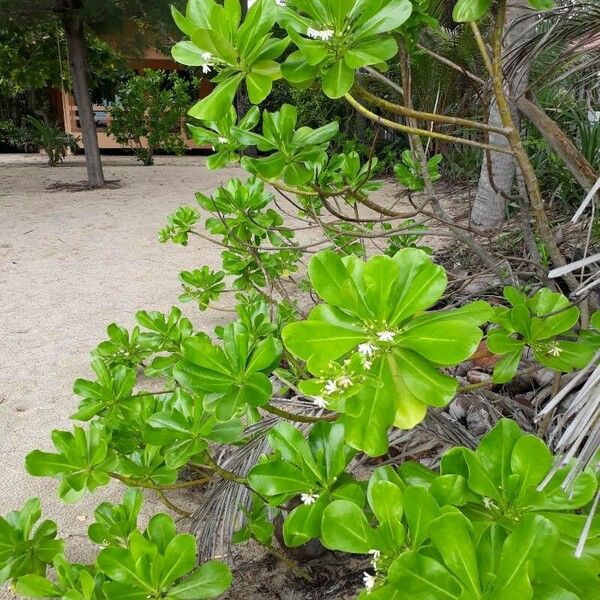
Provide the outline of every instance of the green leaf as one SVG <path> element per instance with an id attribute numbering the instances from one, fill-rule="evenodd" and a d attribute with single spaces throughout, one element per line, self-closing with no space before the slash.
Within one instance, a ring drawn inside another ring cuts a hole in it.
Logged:
<path id="1" fill-rule="evenodd" d="M 523 434 L 518 425 L 512 420 L 503 418 L 495 425 L 493 429 L 482 438 L 475 453 L 479 462 L 494 486 L 506 493 L 509 488 L 508 478 L 511 474 L 511 462 L 513 451 L 517 442 L 522 438 Z"/>
<path id="2" fill-rule="evenodd" d="M 322 494 L 314 504 L 306 505 L 302 504 L 293 509 L 284 521 L 283 528 L 284 541 L 287 547 L 297 547 L 305 544 L 312 539 L 318 538 L 321 534 L 321 524 L 324 510 L 328 503 L 328 498 L 326 494 Z"/>
<path id="3" fill-rule="evenodd" d="M 340 58 L 322 74 L 322 84 L 325 95 L 332 99 L 337 99 L 342 97 L 350 91 L 354 83 L 354 70 L 348 66 L 344 59 Z"/>
<path id="4" fill-rule="evenodd" d="M 250 101 L 254 104 L 260 104 L 268 97 L 271 92 L 273 85 L 273 77 L 256 72 L 250 72 L 246 77 L 246 85 Z"/>
<path id="5" fill-rule="evenodd" d="M 558 530 L 551 522 L 539 515 L 527 515 L 520 524 L 508 537 L 503 547 L 498 568 L 497 578 L 493 589 L 492 600 L 504 600 L 508 598 L 522 598 L 526 600 L 533 597 L 531 582 L 528 571 L 528 561 L 532 560 L 539 564 L 543 564 L 550 560 L 559 538 Z"/>
<path id="6" fill-rule="evenodd" d="M 424 487 L 418 486 L 408 486 L 404 492 L 404 511 L 409 527 L 411 549 L 418 549 L 428 537 L 429 526 L 440 514 L 439 506 L 431 494 Z"/>
<path id="7" fill-rule="evenodd" d="M 327 548 L 357 554 L 366 554 L 372 549 L 377 547 L 375 531 L 371 528 L 362 510 L 353 502 L 342 500 L 337 500 L 328 505 L 323 514 L 322 527 L 322 542 Z"/>
<path id="8" fill-rule="evenodd" d="M 468 22 L 477 21 L 481 19 L 485 13 L 489 10 L 492 0 L 458 0 L 454 7 L 452 16 L 455 22 Z"/>
<path id="9" fill-rule="evenodd" d="M 447 285 L 447 278 L 444 270 L 441 266 L 433 264 L 428 255 L 422 250 L 410 248 L 406 248 L 399 251 L 392 259 L 400 265 L 400 277 L 397 283 L 392 300 L 392 306 L 395 307 L 389 319 L 389 325 L 396 325 L 409 317 L 432 306 L 440 299 Z"/>
<path id="10" fill-rule="evenodd" d="M 28 597 L 38 598 L 59 597 L 64 596 L 60 588 L 44 577 L 34 574 L 29 574 L 21 577 L 16 581 L 15 590 L 21 595 Z"/>
<path id="11" fill-rule="evenodd" d="M 513 448 L 511 458 L 511 471 L 521 476 L 521 490 L 528 486 L 535 486 L 539 485 L 551 468 L 553 463 L 553 458 L 545 443 L 540 439 L 533 435 L 526 435 L 518 439 Z"/>
<path id="12" fill-rule="evenodd" d="M 549 10 L 555 6 L 555 0 L 528 0 L 528 3 L 534 8 L 540 10 Z"/>
<path id="13" fill-rule="evenodd" d="M 171 600 L 205 600 L 216 598 L 223 593 L 230 587 L 232 580 L 232 574 L 229 568 L 221 562 L 217 561 L 210 561 L 205 563 L 190 576 L 177 585 L 170 589 L 168 597 Z"/>
<path id="14" fill-rule="evenodd" d="M 401 590 L 404 598 L 424 600 L 461 600 L 462 596 L 462 587 L 456 578 L 451 575 L 439 562 L 425 555 L 420 554 L 416 551 L 410 551 L 404 553 L 392 563 L 388 573 L 388 579 L 393 586 Z"/>
<path id="15" fill-rule="evenodd" d="M 243 77 L 240 73 L 230 77 L 219 83 L 211 93 L 193 106 L 189 111 L 189 115 L 200 120 L 211 121 L 216 121 L 225 117 L 231 106 Z"/>
<path id="16" fill-rule="evenodd" d="M 474 598 L 480 597 L 480 582 L 476 554 L 472 535 L 471 524 L 465 516 L 457 512 L 452 512 L 441 515 L 429 525 L 429 535 L 434 545 L 439 552 L 449 570 L 454 574 Z"/>
<path id="17" fill-rule="evenodd" d="M 189 66 L 200 66 L 206 64 L 206 59 L 202 56 L 206 53 L 190 41 L 181 41 L 172 48 L 171 53 L 175 61 L 181 64 Z"/>
<path id="18" fill-rule="evenodd" d="M 367 335 L 362 329 L 356 326 L 349 327 L 330 324 L 322 321 L 308 320 L 289 324 L 283 330 L 282 335 L 285 345 L 290 352 L 304 360 L 309 360 L 316 352 L 323 359 L 336 359 L 353 349 L 359 344 L 366 341 Z"/>
<path id="19" fill-rule="evenodd" d="M 451 365 L 464 361 L 474 353 L 478 346 L 483 334 L 480 328 L 463 321 L 445 321 L 433 320 L 430 324 L 425 320 L 419 325 L 413 326 L 405 334 L 399 335 L 397 341 L 400 346 L 411 349 L 427 358 L 431 361 L 441 365 Z"/>
<path id="20" fill-rule="evenodd" d="M 367 41 L 355 45 L 348 49 L 344 55 L 344 59 L 349 68 L 355 70 L 365 66 L 383 63 L 396 55 L 398 51 L 398 47 L 396 41 L 390 37 L 383 38 L 385 39 L 374 41 Z"/>
<path id="21" fill-rule="evenodd" d="M 407 21 L 411 15 L 413 10 L 413 4 L 408 0 L 391 0 L 383 5 L 374 16 L 362 25 L 357 32 L 357 39 L 364 39 L 376 36 L 382 33 L 394 31 Z"/>
<path id="22" fill-rule="evenodd" d="M 309 491 L 311 484 L 306 482 L 300 469 L 286 462 L 276 460 L 271 462 L 260 463 L 251 469 L 248 475 L 248 480 L 251 487 L 257 492 L 266 496 L 287 495 L 293 495 L 302 492 Z"/>
<path id="23" fill-rule="evenodd" d="M 356 316 L 368 318 L 370 314 L 363 297 L 349 271 L 337 254 L 328 250 L 320 252 L 313 257 L 309 264 L 309 273 L 313 287 L 319 296 L 327 303 L 345 310 Z"/>
<path id="24" fill-rule="evenodd" d="M 523 347 L 504 355 L 496 365 L 493 374 L 493 382 L 499 384 L 506 383 L 512 379 L 517 372 L 523 351 Z"/>
<path id="25" fill-rule="evenodd" d="M 164 563 L 161 572 L 161 578 L 160 582 L 162 586 L 168 586 L 193 569 L 196 563 L 196 539 L 190 534 L 181 534 L 176 536 L 169 542 L 164 551 Z"/>
<path id="26" fill-rule="evenodd" d="M 396 416 L 396 403 L 402 406 L 404 422 L 410 427 L 424 418 L 426 411 L 426 405 L 411 400 L 404 389 L 404 399 L 398 396 L 403 381 L 396 375 L 397 365 L 393 357 L 389 355 L 378 361 L 371 369 L 371 373 L 376 379 L 376 383 L 364 385 L 357 397 L 363 406 L 362 411 L 357 417 L 346 415 L 343 420 L 346 433 L 346 442 L 353 447 L 366 453 L 371 456 L 381 456 L 387 451 L 388 445 L 387 431 L 392 425 Z"/>

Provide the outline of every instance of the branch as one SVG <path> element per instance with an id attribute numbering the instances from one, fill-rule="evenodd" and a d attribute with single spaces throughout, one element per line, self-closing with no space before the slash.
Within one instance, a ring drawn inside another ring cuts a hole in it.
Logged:
<path id="1" fill-rule="evenodd" d="M 394 114 L 407 117 L 411 117 L 418 120 L 446 124 L 454 125 L 496 133 L 506 136 L 511 131 L 508 129 L 491 126 L 486 123 L 479 122 L 468 119 L 448 116 L 435 113 L 430 113 L 419 111 L 387 101 L 372 94 L 360 86 L 356 86 L 356 92 L 366 100 L 382 109 Z"/>
<path id="2" fill-rule="evenodd" d="M 473 140 L 465 139 L 432 131 L 425 130 L 414 127 L 406 126 L 379 116 L 368 109 L 347 92 L 344 97 L 349 104 L 364 116 L 377 123 L 387 127 L 407 134 L 443 140 L 452 143 L 456 143 L 494 151 L 499 153 L 508 154 L 512 154 L 512 151 L 502 147 L 494 145 L 481 143 Z"/>

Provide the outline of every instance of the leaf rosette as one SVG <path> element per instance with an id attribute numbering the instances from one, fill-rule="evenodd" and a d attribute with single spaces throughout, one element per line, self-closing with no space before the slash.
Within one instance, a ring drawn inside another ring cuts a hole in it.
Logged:
<path id="1" fill-rule="evenodd" d="M 319 252 L 310 262 L 309 273 L 313 287 L 324 302 L 313 309 L 306 320 L 288 325 L 283 331 L 284 344 L 292 354 L 307 362 L 307 369 L 316 378 L 300 383 L 302 391 L 322 405 L 342 413 L 347 443 L 374 456 L 384 454 L 388 448 L 387 431 L 392 426 L 408 429 L 424 420 L 428 406 L 446 406 L 457 390 L 457 379 L 441 372 L 441 368 L 459 364 L 471 356 L 481 340 L 482 332 L 478 326 L 488 318 L 489 306 L 484 302 L 475 302 L 458 309 L 425 312 L 441 299 L 447 284 L 444 268 L 434 264 L 424 251 L 409 248 L 399 251 L 394 257 L 376 256 L 365 262 L 353 256 L 341 258 L 332 251 Z"/>

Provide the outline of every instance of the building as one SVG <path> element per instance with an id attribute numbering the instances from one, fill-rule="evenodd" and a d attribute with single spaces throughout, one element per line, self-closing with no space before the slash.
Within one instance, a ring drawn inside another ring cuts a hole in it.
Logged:
<path id="1" fill-rule="evenodd" d="M 78 118 L 78 110 L 74 96 L 65 90 L 54 90 L 53 95 L 57 114 L 61 116 L 65 132 L 81 138 L 81 129 Z M 131 59 L 130 63 L 133 69 L 139 72 L 145 69 L 182 70 L 186 68 L 174 61 L 170 57 L 160 53 L 153 48 L 148 48 L 145 52 L 143 57 Z M 106 129 L 111 121 L 106 107 L 95 103 L 94 107 L 98 136 L 99 149 L 120 149 L 122 146 L 106 134 Z M 197 93 L 199 98 L 206 96 L 212 90 L 212 84 L 204 78 Z M 190 139 L 185 138 L 189 149 L 201 148 Z M 112 46 L 118 49 L 119 45 L 117 40 L 106 39 Z M 182 122 L 182 131 L 184 126 Z"/>

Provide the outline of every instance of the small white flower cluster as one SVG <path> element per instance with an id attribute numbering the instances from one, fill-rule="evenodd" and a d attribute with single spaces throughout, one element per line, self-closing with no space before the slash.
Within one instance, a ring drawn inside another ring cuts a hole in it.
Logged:
<path id="1" fill-rule="evenodd" d="M 382 331 L 376 334 L 380 342 L 393 342 L 395 338 L 395 333 L 391 331 L 385 330 L 387 331 Z"/>
<path id="2" fill-rule="evenodd" d="M 201 57 L 204 62 L 201 66 L 203 74 L 208 74 L 211 70 L 213 65 L 212 62 L 214 58 L 214 56 L 209 52 L 204 52 Z"/>
<path id="3" fill-rule="evenodd" d="M 367 572 L 363 572 L 363 582 L 364 584 L 366 589 L 370 592 L 374 587 L 376 583 L 376 579 L 374 575 L 372 575 Z"/>
<path id="4" fill-rule="evenodd" d="M 319 30 L 312 28 L 308 28 L 306 34 L 309 38 L 314 39 L 319 39 L 325 42 L 330 41 L 334 35 L 334 31 L 330 29 L 323 30 Z"/>
<path id="5" fill-rule="evenodd" d="M 548 354 L 554 357 L 560 357 L 562 350 L 558 344 L 557 342 L 553 342 L 550 346 L 547 351 Z"/>
<path id="6" fill-rule="evenodd" d="M 372 358 L 378 349 L 378 347 L 370 342 L 366 342 L 358 345 L 356 350 L 365 357 L 368 358 Z"/>
<path id="7" fill-rule="evenodd" d="M 228 143 L 228 139 L 227 138 L 223 136 L 219 136 L 218 138 L 218 142 L 221 144 L 226 144 Z"/>
<path id="8" fill-rule="evenodd" d="M 300 498 L 302 503 L 305 505 L 314 505 L 317 501 L 319 499 L 319 495 L 317 494 L 311 493 L 305 494 L 307 493 L 302 493 Z"/>
<path id="9" fill-rule="evenodd" d="M 377 563 L 381 555 L 381 551 L 374 549 L 370 550 L 369 550 L 368 554 L 369 554 L 373 557 L 371 563 L 374 569 L 377 571 Z"/>
<path id="10" fill-rule="evenodd" d="M 286 5 L 286 1 L 284 0 L 276 0 L 276 5 L 279 7 L 285 7 Z"/>

